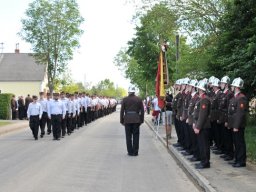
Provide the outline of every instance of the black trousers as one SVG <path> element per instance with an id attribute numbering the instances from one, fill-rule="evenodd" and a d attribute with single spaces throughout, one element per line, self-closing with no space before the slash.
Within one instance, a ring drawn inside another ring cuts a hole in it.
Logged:
<path id="1" fill-rule="evenodd" d="M 72 127 L 73 125 L 73 115 L 71 112 L 71 114 L 67 119 L 67 132 L 68 134 L 72 133 L 73 129 Z"/>
<path id="2" fill-rule="evenodd" d="M 198 139 L 197 136 L 194 131 L 192 125 L 189 125 L 189 128 L 191 136 L 191 152 L 192 152 L 194 157 L 199 159 L 200 157 L 200 151 L 198 143 Z"/>
<path id="3" fill-rule="evenodd" d="M 61 130 L 62 136 L 65 136 L 66 135 L 67 125 L 67 114 L 66 114 L 64 119 L 62 119 L 61 124 Z"/>
<path id="4" fill-rule="evenodd" d="M 48 117 L 48 116 L 47 112 L 43 112 L 42 117 L 40 121 L 40 125 L 41 135 L 44 135 L 45 133 L 45 128 Z"/>
<path id="5" fill-rule="evenodd" d="M 56 139 L 60 138 L 61 134 L 61 128 L 62 116 L 61 114 L 59 115 L 51 115 L 52 130 L 54 139 Z"/>
<path id="6" fill-rule="evenodd" d="M 138 154 L 139 148 L 139 144 L 140 128 L 140 124 L 138 123 L 128 123 L 130 124 L 125 124 L 126 141 L 127 149 L 128 153 L 131 154 Z"/>
<path id="7" fill-rule="evenodd" d="M 174 124 L 178 139 L 177 142 L 178 143 L 182 144 L 181 143 L 181 139 L 180 128 L 181 130 L 180 125 L 180 120 L 178 120 L 174 115 Z"/>
<path id="8" fill-rule="evenodd" d="M 32 129 L 32 133 L 34 137 L 34 138 L 38 138 L 38 133 L 40 120 L 39 119 L 39 115 L 35 115 L 37 116 L 30 116 L 30 119 L 29 124 L 31 131 Z"/>
<path id="9" fill-rule="evenodd" d="M 193 152 L 191 150 L 191 144 L 192 146 L 191 141 L 191 132 L 190 127 L 186 122 L 182 122 L 184 123 L 184 141 L 185 147 L 189 152 Z"/>
<path id="10" fill-rule="evenodd" d="M 87 125 L 88 123 L 88 118 L 87 109 L 84 108 L 84 124 Z"/>
<path id="11" fill-rule="evenodd" d="M 240 163 L 246 163 L 246 145 L 244 135 L 245 128 L 239 128 L 239 131 L 237 132 L 233 132 L 233 138 L 235 149 L 235 162 Z"/>
<path id="12" fill-rule="evenodd" d="M 234 152 L 233 137 L 233 131 L 232 129 L 228 129 L 227 127 L 222 128 L 224 129 L 224 142 L 225 154 L 231 157 L 234 157 Z"/>
<path id="13" fill-rule="evenodd" d="M 210 148 L 209 133 L 210 129 L 209 128 L 207 129 L 201 129 L 198 135 L 198 142 L 200 153 L 201 164 L 206 165 L 209 163 L 210 159 Z"/>
<path id="14" fill-rule="evenodd" d="M 47 132 L 50 133 L 51 133 L 52 129 L 51 119 L 47 118 Z"/>
<path id="15" fill-rule="evenodd" d="M 12 120 L 16 120 L 17 116 L 16 118 L 17 114 L 16 110 L 12 110 Z"/>

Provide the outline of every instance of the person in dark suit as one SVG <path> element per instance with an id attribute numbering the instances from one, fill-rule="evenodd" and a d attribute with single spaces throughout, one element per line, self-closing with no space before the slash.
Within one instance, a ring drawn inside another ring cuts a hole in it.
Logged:
<path id="1" fill-rule="evenodd" d="M 11 104 L 12 116 L 12 120 L 16 120 L 17 116 L 16 110 L 17 108 L 17 102 L 15 98 L 15 95 L 13 95 L 11 100 Z"/>
<path id="2" fill-rule="evenodd" d="M 198 169 L 210 168 L 210 147 L 209 134 L 211 125 L 210 124 L 210 117 L 209 119 L 211 103 L 209 98 L 206 93 L 207 87 L 207 83 L 203 81 L 200 81 L 197 86 L 200 98 L 198 103 L 195 105 L 194 116 L 195 121 L 193 125 L 193 127 L 195 134 L 197 134 L 199 150 L 200 152 L 200 159 L 202 161 L 194 166 Z"/>
<path id="3" fill-rule="evenodd" d="M 20 96 L 18 100 L 18 111 L 19 119 L 22 120 L 23 120 L 25 116 L 25 111 L 26 113 L 25 108 L 25 106 L 23 96 Z"/>
<path id="4" fill-rule="evenodd" d="M 121 104 L 120 119 L 120 123 L 125 126 L 126 140 L 127 149 L 129 157 L 130 156 L 136 156 L 138 155 L 139 147 L 140 125 L 144 122 L 144 108 L 142 99 L 136 96 L 135 93 L 135 87 L 131 86 L 128 91 L 129 95 L 123 99 L 122 106 Z"/>
<path id="5" fill-rule="evenodd" d="M 243 86 L 244 82 L 241 78 L 238 78 L 234 79 L 231 85 L 232 91 L 234 92 L 234 96 L 231 100 L 229 104 L 228 113 L 228 127 L 233 130 L 233 139 L 235 151 L 235 161 L 232 163 L 233 167 L 245 167 L 246 165 L 246 146 L 245 141 L 244 134 L 246 123 L 246 115 L 248 111 L 248 100 L 246 96 L 242 93 L 241 94 L 241 89 Z"/>

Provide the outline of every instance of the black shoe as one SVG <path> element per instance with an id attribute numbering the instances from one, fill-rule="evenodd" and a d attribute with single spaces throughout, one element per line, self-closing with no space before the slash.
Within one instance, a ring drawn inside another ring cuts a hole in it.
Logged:
<path id="1" fill-rule="evenodd" d="M 195 162 L 200 161 L 200 158 L 192 157 L 187 159 L 191 162 Z"/>
<path id="2" fill-rule="evenodd" d="M 128 156 L 133 156 L 133 153 L 127 153 Z"/>
<path id="3" fill-rule="evenodd" d="M 41 134 L 40 136 L 42 139 L 44 135 Z"/>
<path id="4" fill-rule="evenodd" d="M 138 153 L 134 153 L 133 156 L 138 156 Z"/>
<path id="5" fill-rule="evenodd" d="M 187 156 L 192 155 L 192 153 L 185 151 L 186 152 L 181 152 L 182 155 Z"/>
<path id="6" fill-rule="evenodd" d="M 58 140 L 60 140 L 60 138 L 55 139 Z"/>
<path id="7" fill-rule="evenodd" d="M 224 152 L 219 150 L 215 151 L 212 152 L 217 155 L 224 154 Z"/>
<path id="8" fill-rule="evenodd" d="M 229 161 L 233 160 L 233 157 L 227 156 L 228 157 L 224 158 L 224 161 Z"/>
<path id="9" fill-rule="evenodd" d="M 38 137 L 35 137 L 35 140 L 38 140 Z"/>
<path id="10" fill-rule="evenodd" d="M 228 157 L 226 154 L 222 154 L 224 155 L 220 155 L 220 158 L 224 158 L 224 159 Z"/>
<path id="11" fill-rule="evenodd" d="M 58 140 L 55 138 L 53 138 L 53 140 Z"/>
<path id="12" fill-rule="evenodd" d="M 62 136 L 63 139 L 65 136 Z"/>
<path id="13" fill-rule="evenodd" d="M 182 146 L 178 143 L 173 144 L 174 147 L 180 147 Z"/>
<path id="14" fill-rule="evenodd" d="M 232 165 L 233 167 L 238 168 L 242 167 L 246 167 L 246 163 L 236 163 Z"/>
<path id="15" fill-rule="evenodd" d="M 237 162 L 233 161 L 227 163 L 231 165 L 237 164 Z"/>
<path id="16" fill-rule="evenodd" d="M 184 151 L 186 149 L 182 147 L 180 147 L 176 149 L 179 151 Z"/>
<path id="17" fill-rule="evenodd" d="M 202 163 L 195 165 L 196 170 L 197 169 L 201 169 L 210 168 L 210 163 L 204 164 L 200 164 Z"/>
<path id="18" fill-rule="evenodd" d="M 47 132 L 47 135 L 50 135 L 51 133 L 52 132 Z"/>

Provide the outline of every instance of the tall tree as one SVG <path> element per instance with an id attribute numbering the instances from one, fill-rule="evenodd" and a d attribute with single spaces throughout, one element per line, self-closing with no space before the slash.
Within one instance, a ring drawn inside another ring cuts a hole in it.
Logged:
<path id="1" fill-rule="evenodd" d="M 32 45 L 32 49 L 34 53 L 34 56 L 38 63 L 47 65 L 48 85 L 51 93 L 53 92 L 54 86 L 59 75 L 63 73 L 67 65 L 68 61 L 72 59 L 74 49 L 79 47 L 79 38 L 83 32 L 80 28 L 80 26 L 84 20 L 81 16 L 78 7 L 76 0 L 36 0 L 29 4 L 29 7 L 26 11 L 26 18 L 21 20 L 22 24 L 22 29 L 19 34 L 23 39 Z"/>
<path id="2" fill-rule="evenodd" d="M 128 42 L 128 47 L 125 51 L 123 50 L 120 51 L 116 58 L 116 62 L 120 68 L 124 68 L 126 76 L 130 78 L 132 82 L 139 87 L 141 92 L 148 93 L 152 94 L 154 91 L 153 87 L 154 87 L 157 68 L 157 64 L 160 50 L 160 44 L 165 40 L 175 40 L 175 34 L 177 30 L 176 21 L 176 17 L 174 13 L 164 4 L 158 4 L 151 8 L 153 9 L 147 11 L 146 14 L 141 17 L 138 24 L 136 28 L 136 32 L 135 36 L 132 40 Z M 172 43 L 167 54 L 170 68 L 168 69 L 171 75 L 175 64 L 175 48 L 174 43 Z"/>
<path id="3" fill-rule="evenodd" d="M 227 10 L 226 14 L 222 17 L 221 22 L 219 26 L 220 34 L 217 48 L 215 52 L 215 65 L 210 65 L 210 70 L 214 71 L 220 75 L 228 74 L 231 78 L 240 77 L 245 80 L 245 85 L 246 91 L 249 97 L 255 96 L 256 92 L 256 79 L 255 75 L 256 63 L 256 37 L 255 33 L 256 29 L 256 5 L 254 0 L 234 0 L 227 4 Z"/>

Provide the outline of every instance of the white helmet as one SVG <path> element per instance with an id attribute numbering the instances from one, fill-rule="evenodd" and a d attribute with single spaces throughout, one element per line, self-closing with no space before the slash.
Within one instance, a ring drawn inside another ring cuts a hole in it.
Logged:
<path id="1" fill-rule="evenodd" d="M 177 79 L 179 80 L 176 80 L 175 84 L 177 85 L 181 85 L 181 79 Z"/>
<path id="2" fill-rule="evenodd" d="M 199 81 L 196 87 L 199 89 L 204 90 L 202 91 L 206 91 L 207 87 L 207 82 L 203 80 Z"/>
<path id="3" fill-rule="evenodd" d="M 128 89 L 128 93 L 135 93 L 135 86 L 130 86 Z"/>
<path id="4" fill-rule="evenodd" d="M 196 79 L 194 79 L 190 81 L 189 85 L 195 87 L 197 86 L 198 82 Z"/>
<path id="5" fill-rule="evenodd" d="M 187 85 L 189 84 L 190 80 L 187 76 L 186 79 L 185 77 L 182 81 L 182 84 Z"/>
<path id="6" fill-rule="evenodd" d="M 215 77 L 213 76 L 211 76 L 208 81 L 208 82 L 212 84 L 214 81 Z"/>
<path id="7" fill-rule="evenodd" d="M 235 78 L 232 83 L 231 86 L 242 88 L 244 84 L 244 81 L 239 77 L 237 78 Z"/>
<path id="8" fill-rule="evenodd" d="M 224 76 L 224 78 L 223 76 L 220 82 L 223 83 L 229 84 L 230 82 L 230 78 L 228 76 Z"/>
<path id="9" fill-rule="evenodd" d="M 217 78 L 215 78 L 212 82 L 212 86 L 219 87 L 220 85 L 220 80 Z"/>
<path id="10" fill-rule="evenodd" d="M 209 79 L 205 78 L 200 81 L 202 81 L 206 83 L 207 84 L 208 84 L 208 80 Z"/>

